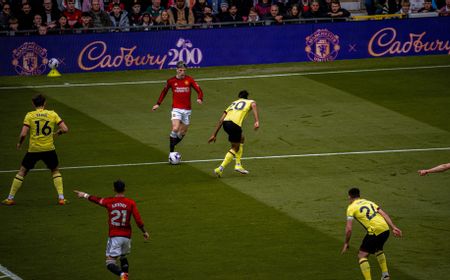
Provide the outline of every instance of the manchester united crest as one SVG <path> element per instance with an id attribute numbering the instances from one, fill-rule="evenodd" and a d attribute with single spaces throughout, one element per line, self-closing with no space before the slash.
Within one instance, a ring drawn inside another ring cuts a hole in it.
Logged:
<path id="1" fill-rule="evenodd" d="M 46 70 L 46 66 L 48 62 L 46 49 L 33 42 L 26 42 L 19 47 L 13 50 L 13 55 L 12 64 L 15 68 L 16 72 L 20 75 L 37 75 L 41 74 Z"/>
<path id="2" fill-rule="evenodd" d="M 312 61 L 322 62 L 320 61 L 333 61 L 337 56 L 340 49 L 339 42 L 339 37 L 326 29 L 318 29 L 311 35 L 306 38 L 306 45 L 305 50 L 309 59 Z"/>

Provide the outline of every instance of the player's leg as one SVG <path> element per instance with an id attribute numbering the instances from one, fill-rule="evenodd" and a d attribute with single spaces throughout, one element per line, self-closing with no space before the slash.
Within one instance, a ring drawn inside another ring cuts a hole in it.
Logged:
<path id="1" fill-rule="evenodd" d="M 59 162 L 58 157 L 55 150 L 52 151 L 44 152 L 42 156 L 42 159 L 46 165 L 48 169 L 50 169 L 52 175 L 53 183 L 58 194 L 58 204 L 63 205 L 65 205 L 67 202 L 64 197 L 63 183 L 63 179 L 61 174 L 58 168 Z"/>
<path id="2" fill-rule="evenodd" d="M 182 116 L 181 112 L 177 109 L 173 109 L 171 113 L 172 129 L 170 135 L 170 152 L 174 152 L 175 146 L 181 141 L 179 138 L 182 121 Z"/>
<path id="3" fill-rule="evenodd" d="M 370 265 L 368 261 L 368 257 L 369 253 L 360 250 L 358 254 L 359 264 L 360 268 L 365 280 L 371 280 L 371 276 Z"/>
<path id="4" fill-rule="evenodd" d="M 122 278 L 123 274 L 127 276 L 117 264 L 117 260 L 122 253 L 122 248 L 121 241 L 122 241 L 120 237 L 110 237 L 107 242 L 106 253 L 106 266 L 109 271 L 116 275 L 121 277 L 121 279 L 128 279 L 126 278 Z"/>
<path id="5" fill-rule="evenodd" d="M 389 230 L 384 232 L 377 236 L 377 249 L 375 253 L 375 255 L 379 264 L 382 274 L 382 280 L 389 280 L 390 278 L 387 265 L 386 257 L 383 250 L 384 243 L 386 242 L 389 236 Z"/>
<path id="6" fill-rule="evenodd" d="M 127 257 L 131 250 L 131 239 L 125 238 L 120 238 L 123 239 L 122 243 L 122 254 L 120 257 L 120 263 L 122 272 L 127 273 L 128 273 L 129 269 L 129 265 Z"/>
<path id="7" fill-rule="evenodd" d="M 176 118 L 177 122 L 176 122 L 175 128 L 173 123 L 172 125 L 172 132 L 176 133 L 171 135 L 175 136 L 174 141 L 174 145 L 176 145 L 183 140 L 188 130 L 189 124 L 190 124 L 190 120 L 191 110 L 186 110 L 176 109 L 177 114 Z M 171 115 L 174 116 L 174 114 Z"/>
<path id="8" fill-rule="evenodd" d="M 236 155 L 239 150 L 240 143 L 236 142 L 232 143 L 231 144 L 231 149 L 227 152 L 223 161 L 220 165 L 220 166 L 215 169 L 214 168 L 214 173 L 219 177 L 221 177 L 224 169 L 236 156 Z"/>
<path id="9" fill-rule="evenodd" d="M 234 170 L 242 174 L 248 174 L 249 172 L 242 166 L 241 159 L 243 154 L 243 150 L 244 142 L 245 139 L 242 133 L 238 152 L 236 154 L 236 159 L 235 157 L 236 163 L 235 161 L 235 166 Z"/>
<path id="10" fill-rule="evenodd" d="M 13 180 L 11 185 L 10 190 L 8 197 L 4 200 L 3 199 L 2 204 L 10 206 L 15 204 L 14 198 L 16 194 L 22 185 L 23 181 L 29 170 L 31 170 L 39 159 L 39 155 L 36 153 L 29 153 L 27 152 L 24 157 L 22 161 L 21 166 L 18 172 Z"/>

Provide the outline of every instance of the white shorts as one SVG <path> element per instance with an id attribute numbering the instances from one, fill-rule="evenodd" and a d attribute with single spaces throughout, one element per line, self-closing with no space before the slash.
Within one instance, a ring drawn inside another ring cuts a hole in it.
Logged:
<path id="1" fill-rule="evenodd" d="M 173 108 L 171 112 L 171 120 L 180 120 L 183 124 L 188 125 L 190 124 L 190 119 L 192 110 L 188 110 L 184 109 Z"/>
<path id="2" fill-rule="evenodd" d="M 131 239 L 124 237 L 109 237 L 107 243 L 106 252 L 106 256 L 114 257 L 118 257 L 120 256 L 129 254 L 131 249 Z"/>

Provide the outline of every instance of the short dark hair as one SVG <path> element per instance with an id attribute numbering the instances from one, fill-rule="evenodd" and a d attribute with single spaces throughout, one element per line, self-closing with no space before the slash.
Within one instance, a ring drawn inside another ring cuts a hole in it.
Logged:
<path id="1" fill-rule="evenodd" d="M 121 180 L 120 179 L 114 182 L 114 190 L 118 193 L 123 193 L 125 190 L 125 183 Z"/>
<path id="2" fill-rule="evenodd" d="M 177 68 L 186 68 L 186 65 L 184 61 L 181 60 L 177 62 L 176 67 Z"/>
<path id="3" fill-rule="evenodd" d="M 238 97 L 241 98 L 247 99 L 249 95 L 249 93 L 245 90 L 243 90 L 239 92 Z"/>
<path id="4" fill-rule="evenodd" d="M 354 187 L 352 188 L 348 191 L 348 195 L 352 198 L 359 198 L 360 196 L 360 190 L 358 188 Z"/>
<path id="5" fill-rule="evenodd" d="M 35 95 L 32 99 L 32 101 L 35 107 L 39 107 L 44 106 L 45 102 L 46 102 L 46 98 L 41 94 L 37 94 L 39 95 Z"/>

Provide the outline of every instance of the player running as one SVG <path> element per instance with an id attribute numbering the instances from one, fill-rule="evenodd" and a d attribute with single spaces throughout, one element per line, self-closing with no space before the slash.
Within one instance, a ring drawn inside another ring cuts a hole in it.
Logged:
<path id="1" fill-rule="evenodd" d="M 59 163 L 54 144 L 54 137 L 61 135 L 68 132 L 68 128 L 64 122 L 55 111 L 45 110 L 46 102 L 46 98 L 40 94 L 32 97 L 32 102 L 35 110 L 27 113 L 25 117 L 17 145 L 16 146 L 17 150 L 20 150 L 24 141 L 29 133 L 29 148 L 22 161 L 21 166 L 12 183 L 8 197 L 2 201 L 3 205 L 11 206 L 15 204 L 14 198 L 17 192 L 22 185 L 25 177 L 31 169 L 33 169 L 36 163 L 41 160 L 46 164 L 47 168 L 51 171 L 54 185 L 58 194 L 58 205 L 65 205 L 67 202 L 64 197 L 62 176 L 58 168 Z M 54 131 L 56 125 L 58 129 Z"/>
<path id="2" fill-rule="evenodd" d="M 203 92 L 199 86 L 192 77 L 186 75 L 186 64 L 182 61 L 177 62 L 176 76 L 169 79 L 164 87 L 156 104 L 152 108 L 153 111 L 157 110 L 170 89 L 172 89 L 173 98 L 171 116 L 172 126 L 172 130 L 170 134 L 170 153 L 173 153 L 177 144 L 182 141 L 187 132 L 190 123 L 191 111 L 191 87 L 193 87 L 197 93 L 197 104 L 203 104 Z"/>
<path id="3" fill-rule="evenodd" d="M 242 174 L 248 174 L 249 172 L 241 165 L 241 160 L 243 152 L 244 138 L 242 130 L 242 124 L 248 113 L 253 110 L 254 120 L 255 118 L 254 128 L 256 131 L 259 127 L 259 119 L 256 101 L 248 99 L 249 94 L 245 89 L 238 94 L 239 99 L 231 103 L 221 116 L 214 132 L 208 141 L 208 143 L 215 142 L 217 134 L 222 126 L 225 132 L 229 135 L 228 139 L 231 144 L 231 148 L 227 153 L 224 160 L 218 168 L 214 169 L 214 173 L 221 178 L 224 168 L 235 158 L 236 161 L 234 170 Z"/>
<path id="4" fill-rule="evenodd" d="M 145 240 L 149 239 L 149 233 L 145 230 L 143 222 L 137 208 L 135 201 L 124 196 L 125 188 L 125 183 L 120 180 L 114 182 L 114 190 L 117 194 L 113 197 L 103 198 L 94 196 L 77 190 L 73 191 L 81 198 L 84 198 L 103 207 L 107 208 L 108 213 L 109 233 L 106 250 L 106 267 L 113 273 L 119 276 L 121 280 L 127 280 L 128 278 L 129 262 L 128 264 L 127 256 L 130 252 L 131 246 L 131 237 L 132 231 L 130 221 L 132 215 L 134 218 L 136 223 L 143 234 Z M 116 264 L 118 259 L 120 259 L 120 267 Z"/>

